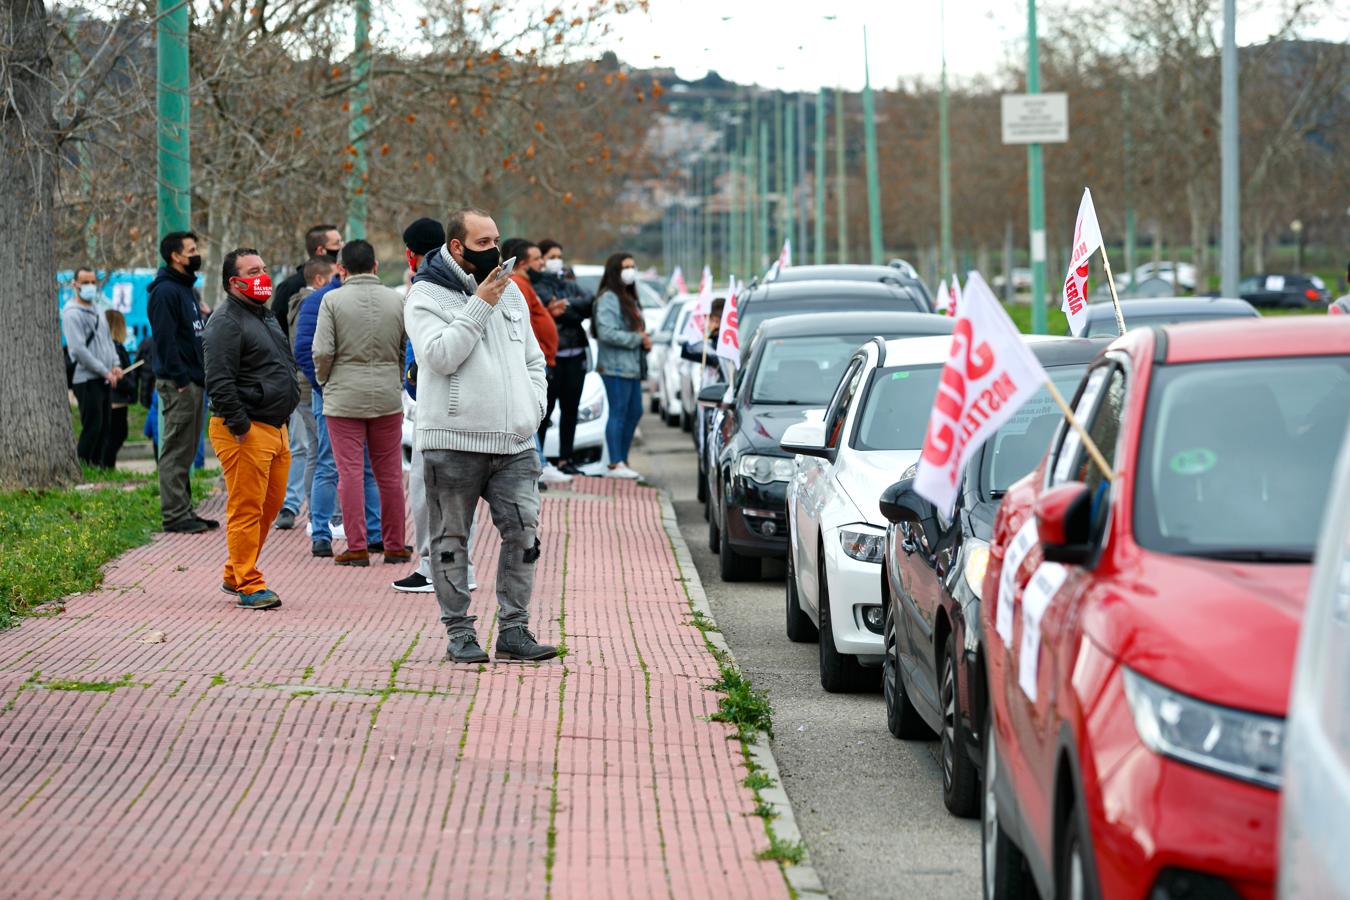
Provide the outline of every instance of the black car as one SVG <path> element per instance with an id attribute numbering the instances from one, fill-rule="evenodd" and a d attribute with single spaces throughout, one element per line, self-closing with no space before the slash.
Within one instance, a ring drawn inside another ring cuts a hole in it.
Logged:
<path id="1" fill-rule="evenodd" d="M 1247 301 L 1239 299 L 1200 297 L 1170 297 L 1120 300 L 1121 311 L 1127 330 L 1141 327 L 1228 318 L 1259 317 L 1259 312 Z M 1084 337 L 1118 336 L 1119 332 L 1113 305 L 1110 301 L 1088 304 Z"/>
<path id="2" fill-rule="evenodd" d="M 924 291 L 918 286 L 893 279 L 885 281 L 814 280 L 791 282 L 772 281 L 755 285 L 738 303 L 739 329 L 743 361 L 760 324 L 768 319 L 789 315 L 826 312 L 908 312 L 931 313 L 933 308 Z"/>
<path id="3" fill-rule="evenodd" d="M 978 813 L 981 753 L 977 724 L 984 721 L 986 687 L 978 606 L 996 511 L 1004 491 L 1038 465 L 1063 415 L 1044 387 L 987 441 L 970 461 L 951 518 L 912 491 L 912 477 L 903 478 L 884 492 L 879 507 L 889 523 L 885 543 L 882 579 L 884 653 L 882 678 L 888 728 L 897 738 L 929 738 L 940 735 L 944 801 L 950 812 L 961 817 Z M 1070 398 L 1089 363 L 1109 342 L 1098 338 L 1028 338 L 1030 347 L 1063 395 Z"/>
<path id="4" fill-rule="evenodd" d="M 1295 308 L 1326 305 L 1330 297 L 1324 282 L 1318 276 L 1273 273 L 1245 277 L 1239 283 L 1239 295 L 1245 300 L 1256 306 Z"/>
<path id="5" fill-rule="evenodd" d="M 844 264 L 791 266 L 778 272 L 772 283 L 783 284 L 825 280 L 893 283 L 898 285 L 917 288 L 932 307 L 932 297 L 926 285 L 913 269 L 901 259 L 889 265 Z"/>
<path id="6" fill-rule="evenodd" d="M 737 372 L 732 399 L 722 404 L 707 442 L 707 485 L 710 548 L 720 556 L 720 574 L 725 581 L 736 581 L 759 576 L 761 558 L 786 556 L 786 488 L 794 463 L 778 444 L 787 427 L 803 419 L 806 410 L 827 405 L 844 368 L 859 345 L 873 337 L 895 338 L 952 333 L 953 319 L 914 312 L 837 312 L 783 317 L 764 322 L 756 334 L 743 367 Z M 712 385 L 699 394 L 701 403 L 722 402 L 726 385 Z"/>

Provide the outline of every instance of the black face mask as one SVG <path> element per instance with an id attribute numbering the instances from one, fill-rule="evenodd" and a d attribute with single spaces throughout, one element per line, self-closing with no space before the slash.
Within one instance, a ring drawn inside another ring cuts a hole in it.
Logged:
<path id="1" fill-rule="evenodd" d="M 469 273 L 480 279 L 484 278 L 496 268 L 501 260 L 499 248 L 493 247 L 483 250 L 472 250 L 467 247 L 462 247 L 461 253 Z"/>
<path id="2" fill-rule="evenodd" d="M 526 268 L 526 273 L 529 279 L 532 284 L 538 284 L 542 282 L 546 274 L 545 272 Z"/>
<path id="3" fill-rule="evenodd" d="M 335 263 L 338 261 L 339 251 L 333 251 L 325 250 L 321 256 L 331 262 Z"/>
<path id="4" fill-rule="evenodd" d="M 186 269 L 189 274 L 194 274 L 201 268 L 202 262 L 202 258 L 199 254 L 195 254 L 188 257 Z"/>

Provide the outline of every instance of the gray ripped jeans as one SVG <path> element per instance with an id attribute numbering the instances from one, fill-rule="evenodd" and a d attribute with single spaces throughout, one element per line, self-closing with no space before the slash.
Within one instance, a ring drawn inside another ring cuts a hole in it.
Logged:
<path id="1" fill-rule="evenodd" d="M 480 497 L 487 501 L 494 524 L 502 537 L 496 584 L 499 610 L 499 629 L 527 625 L 536 563 L 539 556 L 537 530 L 540 502 L 538 484 L 541 468 L 534 448 L 509 456 L 445 450 L 422 451 L 431 540 L 431 576 L 447 634 L 473 633 L 475 617 L 468 615 L 469 604 L 467 543 L 476 505 Z"/>

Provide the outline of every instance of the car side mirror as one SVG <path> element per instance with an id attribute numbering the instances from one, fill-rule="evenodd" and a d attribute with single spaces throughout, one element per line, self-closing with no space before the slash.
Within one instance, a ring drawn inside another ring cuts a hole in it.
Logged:
<path id="1" fill-rule="evenodd" d="M 704 387 L 698 391 L 697 404 L 703 407 L 722 407 L 728 385 L 724 383 L 716 383 Z"/>
<path id="2" fill-rule="evenodd" d="M 786 429 L 780 441 L 780 447 L 787 453 L 815 457 L 829 460 L 833 459 L 834 451 L 826 446 L 824 422 L 804 421 L 793 424 Z"/>
<path id="3" fill-rule="evenodd" d="M 1051 562 L 1084 566 L 1096 550 L 1092 539 L 1091 492 L 1083 482 L 1068 482 L 1049 489 L 1038 498 L 1034 509 L 1044 560 Z"/>
<path id="4" fill-rule="evenodd" d="M 925 539 L 931 547 L 935 543 L 937 534 L 936 511 L 932 503 L 917 493 L 913 487 L 914 479 L 910 476 L 895 483 L 882 492 L 879 502 L 879 509 L 884 518 L 893 524 L 905 522 L 914 523 L 923 531 Z"/>

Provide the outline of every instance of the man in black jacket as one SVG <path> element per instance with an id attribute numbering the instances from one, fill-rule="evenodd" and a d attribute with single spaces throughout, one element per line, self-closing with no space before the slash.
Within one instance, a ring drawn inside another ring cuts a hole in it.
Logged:
<path id="1" fill-rule="evenodd" d="M 335 264 L 344 242 L 340 231 L 335 224 L 320 224 L 311 227 L 305 234 L 306 261 L 297 265 L 292 273 L 275 286 L 270 306 L 283 331 L 290 338 L 289 323 L 293 317 L 289 315 L 290 303 L 295 294 L 305 287 L 304 266 L 309 259 L 324 258 Z"/>
<path id="2" fill-rule="evenodd" d="M 148 287 L 148 311 L 154 342 L 152 366 L 158 385 L 162 425 L 160 433 L 158 470 L 163 527 L 166 532 L 200 533 L 219 526 L 218 522 L 198 517 L 192 504 L 190 471 L 204 425 L 204 374 L 202 339 L 204 320 L 193 288 L 201 259 L 193 232 L 172 232 L 165 235 L 159 247 L 164 264 Z"/>
<path id="3" fill-rule="evenodd" d="M 553 378 L 550 382 L 546 421 L 551 417 L 555 402 L 559 405 L 559 469 L 570 475 L 582 474 L 571 459 L 577 422 L 578 410 L 589 365 L 590 344 L 583 322 L 592 315 L 593 297 L 573 279 L 566 278 L 561 246 L 556 240 L 544 239 L 538 243 L 545 264 L 542 271 L 526 270 L 531 283 L 541 301 L 555 318 L 559 339 Z"/>
<path id="4" fill-rule="evenodd" d="M 226 299 L 210 318 L 204 334 L 206 379 L 212 411 L 208 432 L 223 471 L 227 489 L 227 558 L 221 590 L 237 596 L 239 608 L 266 610 L 280 606 L 280 599 L 267 586 L 256 564 L 271 525 L 283 505 L 290 462 L 286 423 L 299 402 L 300 390 L 294 357 L 286 336 L 267 304 L 273 289 L 264 263 L 256 250 L 241 247 L 226 255 L 221 272 Z"/>

